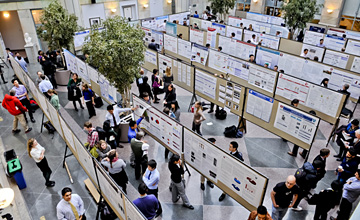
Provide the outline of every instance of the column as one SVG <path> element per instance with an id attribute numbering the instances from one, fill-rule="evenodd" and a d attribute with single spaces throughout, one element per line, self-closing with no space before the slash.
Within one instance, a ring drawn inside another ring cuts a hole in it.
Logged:
<path id="1" fill-rule="evenodd" d="M 39 41 L 38 36 L 37 38 L 36 30 L 32 16 L 30 9 L 25 9 L 21 10 L 17 10 L 20 22 L 22 28 L 23 34 L 28 33 L 32 40 L 31 40 L 34 45 L 34 46 L 31 51 L 35 51 L 35 57 L 36 57 L 38 49 L 40 48 Z M 34 55 L 32 54 L 28 54 L 27 53 L 28 57 L 32 57 Z"/>
<path id="2" fill-rule="evenodd" d="M 265 5 L 266 0 L 251 0 L 250 11 L 251 12 L 260 13 L 264 13 Z"/>
<path id="3" fill-rule="evenodd" d="M 342 10 L 345 0 L 325 0 L 323 10 L 322 8 L 321 16 L 319 24 L 331 26 L 335 27 L 339 26 Z M 353 6 L 356 7 L 358 6 Z"/>
<path id="4" fill-rule="evenodd" d="M 78 19 L 77 21 L 78 25 L 84 27 L 82 14 L 81 10 L 80 1 L 78 0 L 60 0 L 61 5 L 67 10 L 69 14 L 74 14 Z"/>

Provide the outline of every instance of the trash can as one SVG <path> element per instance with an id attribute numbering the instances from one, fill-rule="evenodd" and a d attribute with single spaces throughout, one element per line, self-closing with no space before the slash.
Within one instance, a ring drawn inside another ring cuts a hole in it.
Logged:
<path id="1" fill-rule="evenodd" d="M 22 172 L 22 166 L 20 162 L 20 161 L 16 155 L 15 151 L 12 149 L 13 150 L 6 151 L 4 154 L 5 159 L 7 164 L 7 172 L 10 177 L 14 177 L 15 180 L 19 188 L 19 189 L 23 189 L 27 187 L 26 184 L 26 182 Z"/>
<path id="2" fill-rule="evenodd" d="M 121 117 L 120 128 L 121 135 L 120 138 L 120 142 L 125 143 L 129 142 L 128 141 L 128 137 L 129 125 L 130 120 L 132 120 L 132 114 L 126 116 L 122 118 Z"/>

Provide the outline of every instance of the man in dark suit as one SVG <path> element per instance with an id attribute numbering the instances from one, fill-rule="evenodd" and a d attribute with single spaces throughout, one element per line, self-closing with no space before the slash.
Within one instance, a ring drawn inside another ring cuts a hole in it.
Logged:
<path id="1" fill-rule="evenodd" d="M 337 91 L 345 95 L 346 95 L 346 96 L 343 107 L 341 111 L 341 114 L 348 115 L 348 114 L 352 114 L 352 112 L 348 109 L 345 108 L 347 103 L 348 99 L 349 98 L 351 93 L 349 91 L 348 93 L 349 85 L 350 84 L 345 84 L 344 83 L 343 88 L 344 89 L 340 90 Z"/>
<path id="2" fill-rule="evenodd" d="M 316 156 L 314 160 L 313 159 L 313 164 L 316 161 L 320 161 L 322 164 L 320 168 L 317 172 L 317 177 L 319 182 L 322 178 L 323 178 L 326 172 L 326 168 L 325 170 L 326 164 L 326 158 L 329 157 L 330 153 L 330 150 L 326 148 L 324 148 L 320 150 L 320 154 Z"/>
<path id="3" fill-rule="evenodd" d="M 230 141 L 229 147 L 230 155 L 231 155 L 236 158 L 243 162 L 244 160 L 241 152 L 238 151 L 238 143 L 234 141 L 232 141 L 231 143 Z M 220 197 L 219 196 L 219 201 L 223 201 L 225 199 L 226 195 L 225 193 L 222 193 Z"/>
<path id="4" fill-rule="evenodd" d="M 148 48 L 153 50 L 157 51 L 157 46 L 155 42 L 155 39 L 152 39 L 150 45 L 149 43 Z"/>

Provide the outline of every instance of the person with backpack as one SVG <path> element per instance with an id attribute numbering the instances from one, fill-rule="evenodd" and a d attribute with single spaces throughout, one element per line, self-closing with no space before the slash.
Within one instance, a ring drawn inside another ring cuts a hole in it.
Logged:
<path id="1" fill-rule="evenodd" d="M 110 145 L 111 149 L 116 149 L 117 145 L 117 141 L 116 139 L 117 135 L 118 135 L 110 125 L 110 121 L 109 120 L 105 120 L 103 124 L 103 129 L 105 133 L 104 135 L 105 137 L 106 142 Z"/>
<path id="2" fill-rule="evenodd" d="M 312 164 L 309 162 L 305 162 L 303 166 L 297 170 L 295 174 L 296 182 L 300 189 L 298 195 L 298 197 L 292 208 L 292 210 L 297 211 L 301 211 L 302 207 L 298 206 L 300 202 L 303 198 L 308 196 L 310 194 L 310 190 L 316 188 L 317 182 L 319 181 L 317 172 L 320 170 L 324 163 L 318 160 L 315 160 Z"/>
<path id="3" fill-rule="evenodd" d="M 136 137 L 131 139 L 131 145 L 132 153 L 134 154 L 135 158 L 134 162 L 135 164 L 135 176 L 136 180 L 140 179 L 141 175 L 146 171 L 147 165 L 147 158 L 146 156 L 146 161 L 143 161 L 144 152 L 143 151 L 143 145 L 148 145 L 146 141 L 142 140 L 144 136 L 144 133 L 142 132 L 138 132 L 136 135 Z M 148 149 L 149 145 L 145 148 Z"/>
<path id="4" fill-rule="evenodd" d="M 342 158 L 345 157 L 347 150 L 343 141 L 345 141 L 345 138 L 347 135 L 347 140 L 346 140 L 348 143 L 350 139 L 354 139 L 355 137 L 355 131 L 359 129 L 359 120 L 355 119 L 354 119 L 347 125 L 343 125 L 335 131 L 335 133 L 337 136 L 336 142 L 340 148 L 339 152 L 336 156 L 335 154 L 334 157 L 340 158 L 336 160 L 338 161 L 342 161 Z"/>
<path id="5" fill-rule="evenodd" d="M 320 150 L 320 154 L 316 156 L 314 160 L 313 159 L 313 164 L 316 161 L 320 161 L 322 164 L 320 168 L 317 173 L 318 181 L 319 181 L 325 176 L 326 170 L 326 160 L 329 156 L 330 154 L 330 150 L 328 148 L 324 148 Z"/>
<path id="6" fill-rule="evenodd" d="M 128 177 L 125 171 L 126 164 L 125 163 L 122 159 L 118 158 L 118 154 L 116 150 L 112 150 L 108 153 L 107 157 L 101 160 L 101 164 L 105 166 L 108 170 L 109 174 L 113 179 L 122 189 L 125 194 L 127 194 L 127 190 Z"/>
<path id="7" fill-rule="evenodd" d="M 82 99 L 83 105 L 85 102 L 88 110 L 89 115 L 89 119 L 94 116 L 96 116 L 96 112 L 94 107 L 95 103 L 94 97 L 95 95 L 93 91 L 89 88 L 88 83 L 87 85 L 86 83 L 82 85 Z"/>
<path id="8" fill-rule="evenodd" d="M 143 95 L 146 93 L 153 101 L 154 103 L 155 101 L 153 94 L 152 94 L 150 85 L 148 83 L 148 78 L 149 77 L 145 76 L 142 78 L 142 82 L 143 81 L 141 85 L 139 85 L 139 95 L 140 93 L 139 97 L 142 98 L 146 97 Z"/>
<path id="9" fill-rule="evenodd" d="M 85 147 L 90 150 L 95 147 L 97 146 L 95 146 L 99 141 L 99 135 L 95 128 L 93 127 L 91 121 L 90 123 L 89 121 L 84 123 L 84 128 L 88 133 L 87 138 L 87 142 L 85 143 Z"/>

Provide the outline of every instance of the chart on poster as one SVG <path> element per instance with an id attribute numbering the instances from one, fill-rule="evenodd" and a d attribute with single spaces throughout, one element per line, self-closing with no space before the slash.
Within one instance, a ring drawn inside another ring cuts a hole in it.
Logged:
<path id="1" fill-rule="evenodd" d="M 264 90 L 268 92 L 273 93 L 275 85 L 276 77 L 276 72 L 271 70 L 267 69 L 254 65 L 250 65 L 250 69 L 249 74 L 248 83 L 254 86 Z"/>
<path id="2" fill-rule="evenodd" d="M 193 44 L 192 49 L 191 61 L 199 63 L 205 66 L 206 63 L 208 58 L 208 48 L 195 44 Z"/>
<path id="3" fill-rule="evenodd" d="M 302 54 L 304 50 L 307 49 L 308 51 L 307 57 L 313 60 L 314 60 L 314 57 L 318 57 L 319 62 L 320 61 L 322 60 L 325 49 L 320 47 L 313 46 L 311 45 L 303 44 L 301 52 Z M 300 53 L 299 55 L 301 55 Z"/>
<path id="4" fill-rule="evenodd" d="M 318 118 L 307 113 L 302 112 L 302 111 L 279 102 L 275 119 L 274 127 L 286 133 L 307 144 L 311 145 L 313 140 L 316 133 L 319 120 Z"/>
<path id="5" fill-rule="evenodd" d="M 309 90 L 311 84 L 305 81 L 283 74 L 280 73 L 279 75 L 275 94 L 283 97 L 289 100 L 297 99 L 299 100 L 301 104 L 305 104 L 308 96 Z"/>
<path id="6" fill-rule="evenodd" d="M 274 99 L 270 97 L 268 97 L 262 94 L 250 89 L 248 95 L 246 112 L 266 122 L 269 122 L 271 116 Z"/>
<path id="7" fill-rule="evenodd" d="M 178 70 L 177 74 L 178 76 L 178 81 L 181 82 L 185 83 L 187 86 L 191 86 L 191 67 L 183 63 L 177 61 L 173 61 L 174 63 L 174 68 L 176 68 L 177 66 Z"/>
<path id="8" fill-rule="evenodd" d="M 357 41 L 349 39 L 347 43 L 345 52 L 348 53 L 358 56 L 360 56 L 360 41 Z"/>
<path id="9" fill-rule="evenodd" d="M 353 64 L 352 62 L 351 68 L 350 70 L 355 72 L 360 73 L 360 57 L 354 57 Z"/>
<path id="10" fill-rule="evenodd" d="M 190 29 L 190 41 L 197 44 L 202 45 L 204 45 L 204 31 L 199 30 L 195 29 Z"/>
<path id="11" fill-rule="evenodd" d="M 197 69 L 196 68 L 195 86 L 195 90 L 215 100 L 216 98 L 216 87 L 217 79 L 216 77 L 205 73 Z"/>

